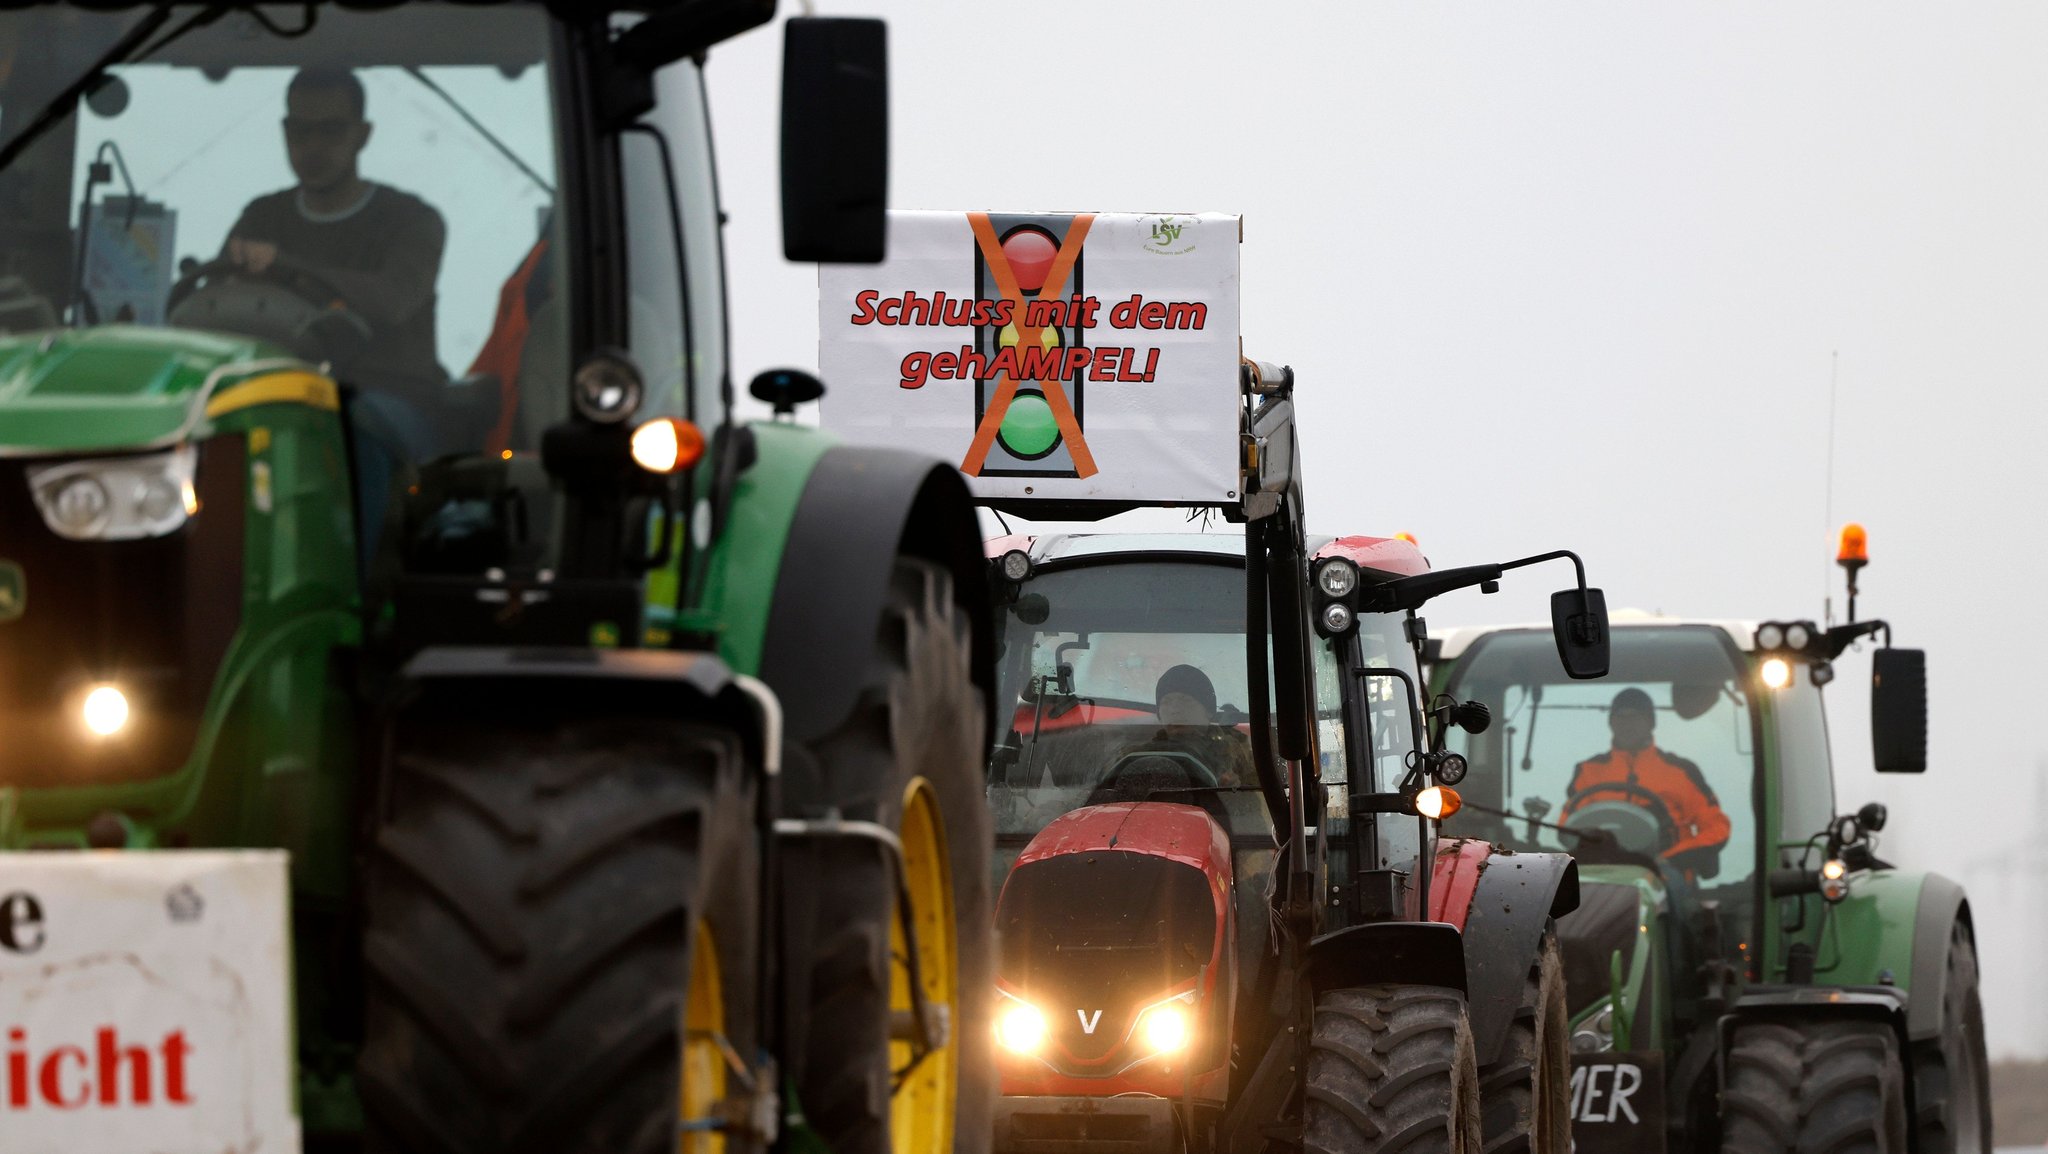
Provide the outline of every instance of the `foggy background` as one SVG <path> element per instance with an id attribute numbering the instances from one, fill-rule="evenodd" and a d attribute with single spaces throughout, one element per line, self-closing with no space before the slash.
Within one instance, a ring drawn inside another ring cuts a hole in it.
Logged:
<path id="1" fill-rule="evenodd" d="M 1892 621 L 1898 644 L 1929 649 L 1932 769 L 1923 778 L 1879 778 L 1868 769 L 1867 654 L 1845 656 L 1829 693 L 1840 811 L 1880 799 L 1892 808 L 1882 856 L 1964 881 L 1975 908 L 1993 1057 L 2048 1054 L 2048 1005 L 2030 972 L 2044 952 L 2044 853 L 2035 847 L 2048 804 L 2047 672 L 2031 654 L 2044 627 L 2040 501 L 2048 375 L 2048 7 L 2018 4 L 1325 5 L 865 2 L 821 10 L 891 19 L 894 207 L 1242 213 L 1242 326 L 1247 354 L 1297 369 L 1312 532 L 1414 533 L 1438 567 L 1576 548 L 1613 606 L 1717 617 L 1821 617 L 1825 595 L 1843 612 L 1833 533 L 1852 518 L 1871 533 L 1860 612 Z M 772 365 L 816 366 L 816 269 L 781 261 L 774 150 L 781 32 L 771 27 L 716 50 L 708 66 L 726 202 L 737 379 Z M 1431 626 L 1540 619 L 1568 569 L 1511 574 L 1501 595 L 1458 594 L 1431 604 Z M 1832 501 L 1829 464 L 1830 375 L 1835 376 Z"/>

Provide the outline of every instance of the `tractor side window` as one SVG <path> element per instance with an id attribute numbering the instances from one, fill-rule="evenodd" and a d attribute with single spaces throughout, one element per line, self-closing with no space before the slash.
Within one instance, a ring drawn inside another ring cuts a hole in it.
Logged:
<path id="1" fill-rule="evenodd" d="M 628 241 L 626 255 L 629 294 L 628 345 L 648 388 L 640 412 L 646 416 L 686 416 L 688 331 L 683 291 L 679 233 L 675 230 L 671 194 L 671 169 L 664 159 L 669 146 L 665 136 L 642 128 L 620 135 L 620 157 Z"/>
<path id="2" fill-rule="evenodd" d="M 1311 645 L 1315 655 L 1314 689 L 1318 762 L 1326 797 L 1326 813 L 1333 818 L 1347 818 L 1349 796 L 1346 736 L 1342 706 L 1342 672 L 1335 650 L 1340 641 L 1324 640 Z"/>
<path id="3" fill-rule="evenodd" d="M 630 312 L 628 318 L 629 346 L 649 385 L 645 413 L 684 416 L 701 423 L 718 422 L 719 386 L 725 375 L 719 216 L 702 74 L 694 62 L 686 61 L 664 68 L 656 78 L 657 108 L 621 138 L 621 164 L 624 184 Z"/>
<path id="4" fill-rule="evenodd" d="M 1777 718 L 1777 742 L 1780 818 L 1779 845 L 1800 844 L 1826 827 L 1835 814 L 1830 750 L 1821 689 L 1812 684 L 1805 666 L 1797 666 L 1789 685 L 1772 692 Z"/>

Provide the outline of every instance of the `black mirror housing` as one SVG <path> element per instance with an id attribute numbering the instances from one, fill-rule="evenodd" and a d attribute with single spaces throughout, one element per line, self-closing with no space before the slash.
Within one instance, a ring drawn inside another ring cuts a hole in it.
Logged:
<path id="1" fill-rule="evenodd" d="M 1875 768 L 1879 773 L 1921 773 L 1926 771 L 1927 711 L 1925 651 L 1887 647 L 1873 652 L 1871 699 L 1872 742 Z"/>
<path id="2" fill-rule="evenodd" d="M 1610 661 L 1609 623 L 1603 591 L 1597 588 L 1576 588 L 1555 592 L 1551 599 L 1553 633 L 1562 665 L 1570 679 L 1580 680 L 1601 678 L 1608 673 Z"/>
<path id="3" fill-rule="evenodd" d="M 886 24 L 877 18 L 793 17 L 786 22 L 781 118 L 781 192 L 784 253 L 790 261 L 826 263 L 875 263 L 885 258 L 888 166 L 888 102 Z"/>

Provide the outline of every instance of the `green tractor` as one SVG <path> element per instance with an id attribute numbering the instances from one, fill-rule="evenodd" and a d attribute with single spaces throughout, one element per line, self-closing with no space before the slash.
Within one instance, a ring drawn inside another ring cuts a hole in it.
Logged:
<path id="1" fill-rule="evenodd" d="M 1694 621 L 1632 613 L 1614 617 L 1611 676 L 1597 683 L 1567 683 L 1546 660 L 1549 639 L 1535 629 L 1474 629 L 1447 634 L 1436 657 L 1435 681 L 1444 693 L 1492 703 L 1495 727 L 1455 740 L 1471 767 L 1451 829 L 1529 849 L 1569 849 L 1580 865 L 1582 905 L 1559 922 L 1575 1056 L 1572 1106 L 1577 1150 L 1986 1154 L 1991 1136 L 1983 1015 L 1971 910 L 1961 886 L 1936 874 L 1900 871 L 1876 853 L 1887 810 L 1874 802 L 1844 816 L 1838 810 L 1822 691 L 1848 648 L 1876 636 L 1871 693 L 1873 755 L 1879 773 L 1925 771 L 1926 699 L 1923 651 L 1893 648 L 1887 622 L 1856 620 L 1856 574 L 1868 559 L 1861 527 L 1845 528 L 1840 560 L 1850 574 L 1847 623 Z"/>
<path id="2" fill-rule="evenodd" d="M 916 454 L 849 448 L 790 417 L 823 388 L 801 371 L 765 372 L 752 385 L 777 419 L 739 422 L 728 361 L 721 226 L 701 65 L 714 44 L 771 19 L 774 2 L 41 5 L 0 11 L 0 850 L 288 850 L 298 1109 L 309 1148 L 394 1151 L 985 1150 L 991 1112 L 989 822 L 979 793 L 992 653 L 976 516 L 957 472 Z M 885 29 L 874 20 L 797 18 L 785 26 L 783 234 L 790 259 L 863 262 L 881 258 L 887 147 Z"/>

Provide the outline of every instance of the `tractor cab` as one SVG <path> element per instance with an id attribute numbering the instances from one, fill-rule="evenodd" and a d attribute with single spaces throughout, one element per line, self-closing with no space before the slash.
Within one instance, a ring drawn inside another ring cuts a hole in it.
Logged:
<path id="1" fill-rule="evenodd" d="M 1763 735 L 1776 732 L 1782 748 L 1827 758 L 1818 691 L 1806 678 L 1771 690 L 1761 681 L 1741 624 L 1696 623 L 1621 612 L 1614 617 L 1611 674 L 1600 681 L 1574 682 L 1557 671 L 1547 632 L 1532 628 L 1447 636 L 1441 655 L 1456 664 L 1444 692 L 1488 701 L 1495 709 L 1494 724 L 1480 734 L 1455 733 L 1450 744 L 1471 766 L 1460 789 L 1465 805 L 1446 825 L 1456 835 L 1487 838 L 1518 850 L 1571 852 L 1580 864 L 1583 905 L 1562 927 L 1570 1005 L 1605 1046 L 1631 1049 L 1629 1037 L 1614 1038 L 1614 1018 L 1587 1013 L 1608 1002 L 1615 957 L 1624 969 L 1647 964 L 1651 949 L 1636 915 L 1639 895 L 1683 921 L 1704 908 L 1716 908 L 1726 929 L 1720 952 L 1743 971 L 1761 941 L 1753 931 L 1763 844 L 1754 786 L 1766 755 Z M 1658 1028 L 1656 1014 L 1624 1015 L 1647 1045 Z M 1659 998 L 1698 997 L 1691 991 L 1659 991 Z M 1678 970 L 1690 974 L 1702 958 Z"/>
<path id="2" fill-rule="evenodd" d="M 1592 683 L 1557 676 L 1544 632 L 1535 627 L 1463 628 L 1442 638 L 1433 682 L 1444 694 L 1492 702 L 1494 722 L 1480 733 L 1452 732 L 1449 747 L 1467 763 L 1462 809 L 1444 823 L 1449 834 L 1491 839 L 1519 851 L 1569 851 L 1580 863 L 1582 904 L 1559 922 L 1574 1053 L 1574 1134 L 1583 1149 L 1747 1149 L 1764 1140 L 1757 1118 L 1857 1118 L 1857 1127 L 1885 1128 L 1904 1149 L 1906 1126 L 1918 1131 L 1913 1149 L 1978 1149 L 1988 1142 L 1982 1018 L 1969 907 L 1961 886 L 1937 875 L 1903 871 L 1876 853 L 1887 810 L 1875 802 L 1845 813 L 1837 798 L 1823 695 L 1844 652 L 1870 645 L 1873 763 L 1878 772 L 1923 772 L 1927 764 L 1924 653 L 1894 646 L 1888 622 L 1856 619 L 1856 576 L 1869 559 L 1861 527 L 1845 530 L 1840 560 L 1849 575 L 1847 621 L 1684 619 L 1630 612 L 1615 615 L 1610 676 Z M 1806 1055 L 1855 1052 L 1861 1072 L 1812 1073 L 1814 1083 L 1882 1087 L 1863 1098 L 1835 1091 L 1793 1099 L 1777 1062 L 1788 1046 Z"/>

